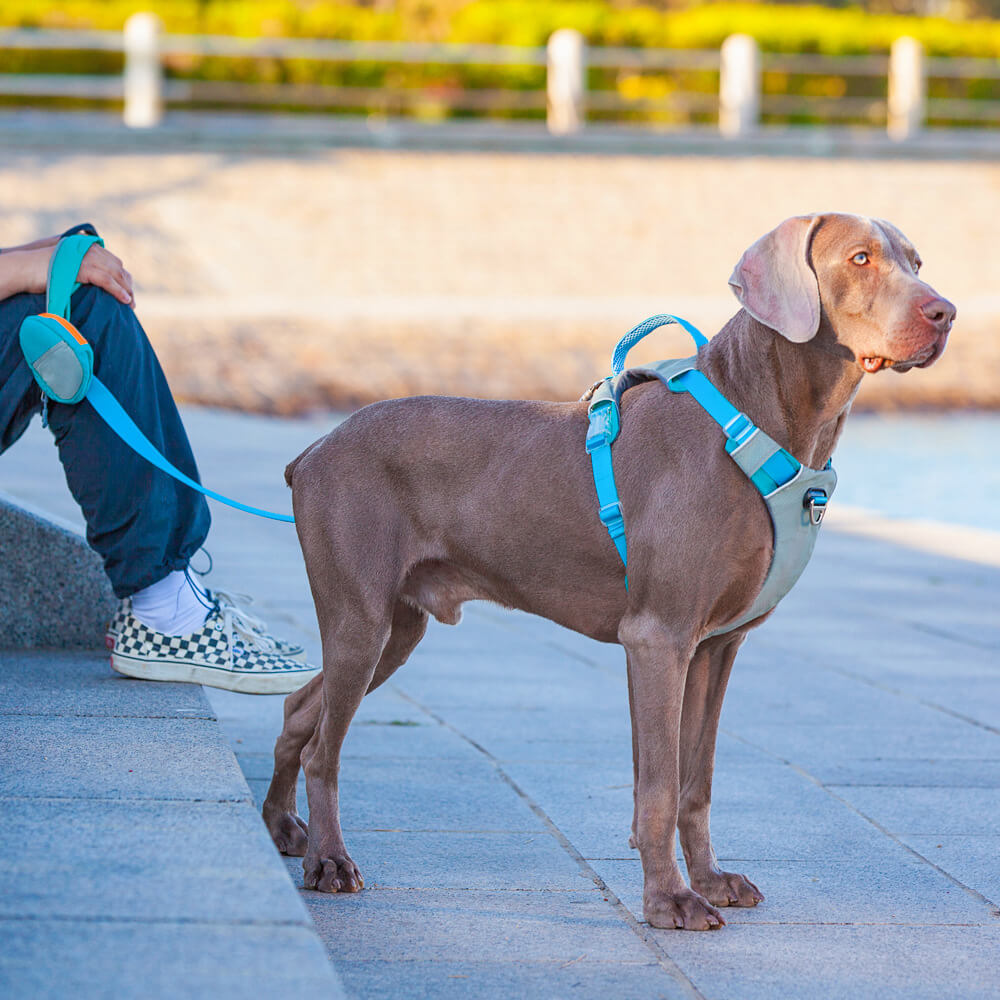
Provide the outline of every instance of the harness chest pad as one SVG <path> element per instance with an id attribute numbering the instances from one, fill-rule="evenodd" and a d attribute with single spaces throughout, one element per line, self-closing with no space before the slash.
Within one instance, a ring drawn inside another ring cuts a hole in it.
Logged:
<path id="1" fill-rule="evenodd" d="M 19 341 L 26 360 L 36 381 L 47 396 L 60 403 L 73 404 L 80 402 L 88 392 L 93 376 L 94 353 L 90 345 L 74 326 L 62 317 L 47 313 L 25 317 L 19 332 Z"/>

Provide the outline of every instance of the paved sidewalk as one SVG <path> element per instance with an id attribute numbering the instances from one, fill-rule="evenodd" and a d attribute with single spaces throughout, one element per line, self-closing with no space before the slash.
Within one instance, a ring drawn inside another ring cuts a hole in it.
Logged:
<path id="1" fill-rule="evenodd" d="M 476 604 L 457 630 L 434 625 L 408 665 L 363 704 L 345 748 L 343 814 L 350 848 L 370 887 L 357 897 L 301 893 L 348 993 L 360 997 L 488 997 L 935 998 L 996 998 L 1000 926 L 1000 568 L 993 535 L 963 560 L 929 553 L 949 536 L 927 526 L 906 546 L 879 539 L 877 520 L 839 532 L 834 514 L 805 577 L 769 623 L 750 639 L 739 659 L 724 710 L 715 788 L 714 838 L 723 862 L 751 876 L 768 898 L 755 910 L 726 912 L 729 926 L 714 935 L 653 931 L 641 922 L 641 866 L 626 844 L 631 814 L 631 761 L 623 661 L 619 648 L 598 645 L 543 621 Z M 330 425 L 328 419 L 289 422 L 192 410 L 186 416 L 206 483 L 252 502 L 287 510 L 282 465 Z M 211 544 L 218 582 L 255 593 L 267 618 L 318 651 L 311 606 L 293 531 L 285 525 L 257 522 L 216 506 Z M 209 693 L 258 803 L 266 787 L 282 700 Z M 72 516 L 72 501 L 53 490 L 54 459 L 39 428 L 0 462 L 2 488 Z M 289 858 L 287 869 L 300 884 L 300 863 Z"/>
<path id="2" fill-rule="evenodd" d="M 345 995 L 261 825 L 244 780 L 202 690 L 195 685 L 134 683 L 111 673 L 105 653 L 0 650 L 0 820 L 4 833 L 0 864 L 0 996 L 50 1000 L 214 998 L 224 1000 L 285 993 L 327 1000 Z"/>

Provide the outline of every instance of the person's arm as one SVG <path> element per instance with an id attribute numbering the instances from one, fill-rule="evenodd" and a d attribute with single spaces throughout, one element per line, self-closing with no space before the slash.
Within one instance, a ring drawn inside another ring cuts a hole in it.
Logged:
<path id="1" fill-rule="evenodd" d="M 13 253 L 18 250 L 40 250 L 46 247 L 54 247 L 59 241 L 59 236 L 46 236 L 44 240 L 36 240 L 32 243 L 23 243 L 19 246 L 15 247 L 5 247 L 0 253 Z"/>
<path id="2" fill-rule="evenodd" d="M 61 237 L 57 236 L 53 236 L 37 240 L 30 243 L 2 249 L 0 253 L 9 253 L 19 251 L 24 251 L 52 247 L 56 245 Z"/>
<path id="3" fill-rule="evenodd" d="M 46 292 L 49 264 L 58 237 L 0 252 L 0 300 L 22 292 L 42 294 Z M 134 298 L 132 278 L 120 259 L 96 243 L 89 248 L 82 260 L 77 279 L 82 284 L 92 284 L 102 288 L 124 304 L 134 306 Z"/>

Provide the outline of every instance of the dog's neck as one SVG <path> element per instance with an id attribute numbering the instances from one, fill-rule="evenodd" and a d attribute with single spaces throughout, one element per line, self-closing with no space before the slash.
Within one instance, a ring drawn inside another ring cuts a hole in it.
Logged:
<path id="1" fill-rule="evenodd" d="M 805 464 L 816 469 L 823 466 L 833 453 L 863 374 L 850 352 L 840 346 L 824 318 L 816 338 L 806 343 L 792 343 L 741 309 L 700 353 L 699 367 L 737 407 L 747 414 L 753 422 Z"/>

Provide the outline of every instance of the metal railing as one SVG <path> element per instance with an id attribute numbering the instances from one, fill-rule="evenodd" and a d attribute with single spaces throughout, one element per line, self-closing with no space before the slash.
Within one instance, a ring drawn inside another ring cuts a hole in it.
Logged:
<path id="1" fill-rule="evenodd" d="M 142 129 L 157 126 L 167 105 L 209 105 L 368 110 L 414 113 L 429 105 L 451 112 L 544 115 L 553 133 L 575 132 L 586 127 L 588 120 L 619 120 L 655 116 L 716 121 L 724 135 L 739 136 L 753 132 L 762 121 L 776 118 L 860 122 L 887 128 L 894 139 L 905 140 L 932 122 L 1000 124 L 1000 99 L 928 98 L 928 80 L 1000 80 L 1000 65 L 993 59 L 926 59 L 918 42 L 899 38 L 888 56 L 828 57 L 817 55 L 761 54 L 753 38 L 732 35 L 718 51 L 587 47 L 578 32 L 565 29 L 555 32 L 546 48 L 504 46 L 162 34 L 156 16 L 139 12 L 127 21 L 124 32 L 0 29 L 0 50 L 101 52 L 122 54 L 122 75 L 4 73 L 0 61 L 0 97 L 123 102 L 125 123 Z M 537 87 L 419 87 L 191 79 L 169 77 L 164 70 L 192 57 L 407 66 L 526 67 L 537 72 Z M 868 77 L 867 94 L 811 93 L 801 80 L 859 80 Z M 644 82 L 656 77 L 674 81 L 665 93 L 645 93 Z M 693 74 L 699 77 L 700 89 L 677 85 Z M 705 89 L 706 73 L 718 78 L 714 90 Z M 787 79 L 796 77 L 800 83 L 790 90 Z"/>

